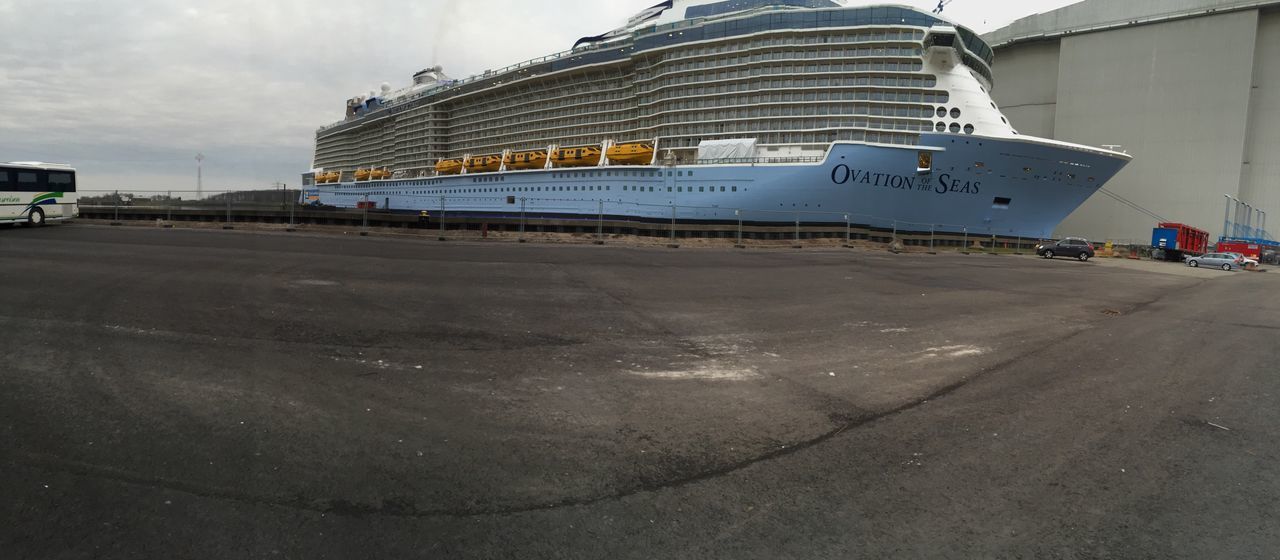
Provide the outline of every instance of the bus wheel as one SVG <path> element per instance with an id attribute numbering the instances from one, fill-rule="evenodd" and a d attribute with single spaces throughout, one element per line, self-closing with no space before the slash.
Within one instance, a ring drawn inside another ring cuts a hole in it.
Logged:
<path id="1" fill-rule="evenodd" d="M 34 208 L 30 213 L 28 219 L 28 225 L 32 227 L 38 227 L 44 225 L 45 221 L 45 216 L 42 209 L 38 208 Z"/>

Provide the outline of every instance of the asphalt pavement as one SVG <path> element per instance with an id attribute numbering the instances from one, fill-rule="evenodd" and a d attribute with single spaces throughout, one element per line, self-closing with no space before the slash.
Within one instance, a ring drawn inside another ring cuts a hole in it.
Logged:
<path id="1" fill-rule="evenodd" d="M 1271 558 L 1280 556 L 1280 391 L 1276 363 L 1280 326 L 1277 273 L 1229 272 L 987 255 L 905 255 L 841 249 L 753 250 L 448 242 L 279 233 L 72 226 L 0 230 L 0 558 Z"/>

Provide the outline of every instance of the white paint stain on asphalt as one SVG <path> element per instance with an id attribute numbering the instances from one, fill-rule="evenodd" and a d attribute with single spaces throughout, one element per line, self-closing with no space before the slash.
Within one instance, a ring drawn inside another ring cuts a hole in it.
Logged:
<path id="1" fill-rule="evenodd" d="M 972 345 L 951 345 L 945 346 L 927 348 L 919 353 L 917 357 L 911 360 L 913 363 L 930 360 L 941 359 L 954 359 L 975 356 L 980 356 L 988 353 L 991 349 Z"/>
<path id="2" fill-rule="evenodd" d="M 653 371 L 629 371 L 631 375 L 652 379 L 677 380 L 711 380 L 734 381 L 758 378 L 759 374 L 753 369 L 737 368 L 727 368 L 711 366 L 685 370 Z"/>

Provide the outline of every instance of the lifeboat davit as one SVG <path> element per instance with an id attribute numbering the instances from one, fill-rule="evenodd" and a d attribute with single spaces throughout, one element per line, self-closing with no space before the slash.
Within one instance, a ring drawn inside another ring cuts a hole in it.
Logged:
<path id="1" fill-rule="evenodd" d="M 547 152 L 544 150 L 533 150 L 535 151 L 518 152 L 511 154 L 508 164 L 508 168 L 520 170 L 529 169 L 539 169 L 544 168 L 547 160 Z"/>
<path id="2" fill-rule="evenodd" d="M 436 173 L 443 175 L 449 175 L 461 173 L 463 166 L 461 159 L 446 159 L 438 162 L 435 167 Z"/>
<path id="3" fill-rule="evenodd" d="M 654 146 L 650 143 L 634 142 L 630 143 L 619 144 L 609 147 L 606 154 L 611 163 L 624 165 L 648 165 L 653 162 L 654 152 Z"/>
<path id="4" fill-rule="evenodd" d="M 578 148 L 564 148 L 556 150 L 552 158 L 554 165 L 558 167 L 576 167 L 598 165 L 601 157 L 601 149 L 598 147 L 580 147 Z"/>

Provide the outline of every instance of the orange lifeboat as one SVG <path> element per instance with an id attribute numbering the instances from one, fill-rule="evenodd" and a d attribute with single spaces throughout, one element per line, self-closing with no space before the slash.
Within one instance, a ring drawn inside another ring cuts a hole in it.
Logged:
<path id="1" fill-rule="evenodd" d="M 356 181 L 367 181 L 371 179 L 372 173 L 372 169 L 358 168 L 354 175 Z"/>
<path id="2" fill-rule="evenodd" d="M 654 155 L 654 146 L 650 143 L 634 142 L 630 143 L 619 144 L 609 147 L 606 154 L 611 163 L 624 165 L 647 165 L 652 163 Z"/>
<path id="3" fill-rule="evenodd" d="M 513 169 L 521 170 L 528 169 L 540 169 L 544 167 L 547 160 L 547 154 L 545 150 L 535 150 L 533 151 L 518 152 L 511 154 L 508 164 L 508 168 Z"/>
<path id="4" fill-rule="evenodd" d="M 503 160 L 502 155 L 483 155 L 469 158 L 465 163 L 467 170 L 472 173 L 489 172 L 498 171 L 501 167 Z"/>
<path id="5" fill-rule="evenodd" d="M 459 159 L 446 159 L 438 162 L 435 167 L 436 173 L 443 175 L 449 175 L 461 173 L 463 166 L 463 162 Z"/>
<path id="6" fill-rule="evenodd" d="M 379 180 L 390 179 L 392 176 L 392 172 L 384 167 L 377 169 L 370 169 L 371 180 Z"/>
<path id="7" fill-rule="evenodd" d="M 553 164 L 558 167 L 575 167 L 590 166 L 599 164 L 601 155 L 601 151 L 599 147 L 580 147 L 576 148 L 565 148 L 557 149 L 552 156 Z"/>
<path id="8" fill-rule="evenodd" d="M 340 173 L 336 171 L 330 172 L 323 172 L 315 174 L 315 182 L 319 184 L 336 183 L 340 181 Z"/>

